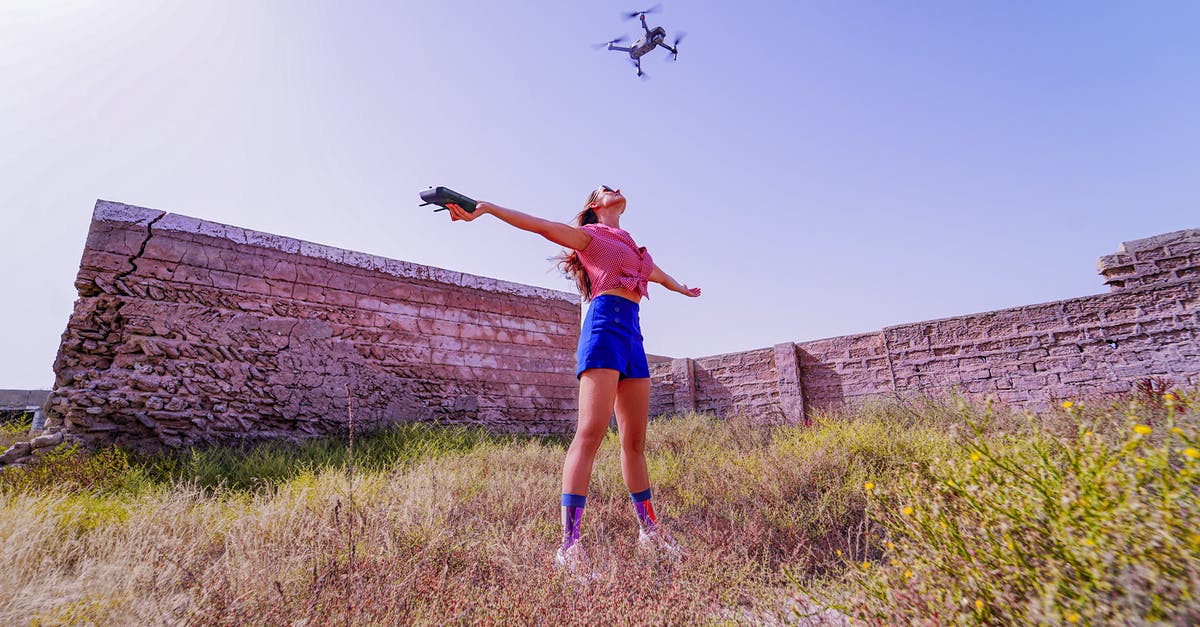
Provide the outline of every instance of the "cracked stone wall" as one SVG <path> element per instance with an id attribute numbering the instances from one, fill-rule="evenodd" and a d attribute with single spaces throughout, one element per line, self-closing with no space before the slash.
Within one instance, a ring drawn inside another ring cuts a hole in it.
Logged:
<path id="1" fill-rule="evenodd" d="M 294 438 L 347 432 L 348 398 L 353 396 L 356 426 L 365 429 L 387 423 L 414 421 L 485 425 L 502 430 L 539 433 L 568 431 L 573 427 L 577 391 L 573 368 L 580 315 L 576 295 L 442 270 L 102 200 L 96 206 L 75 286 L 79 294 L 54 365 L 56 380 L 47 405 L 47 430 L 93 445 L 115 444 L 137 450 L 264 438 Z"/>
<path id="2" fill-rule="evenodd" d="M 879 396 L 939 395 L 954 392 L 978 399 L 990 398 L 1012 406 L 1042 408 L 1060 399 L 1127 393 L 1141 380 L 1156 378 L 1181 386 L 1200 386 L 1200 230 L 1191 229 L 1124 243 L 1116 254 L 1102 257 L 1097 265 L 1111 293 L 957 317 L 891 326 L 877 332 L 795 343 L 735 353 L 652 364 L 652 414 L 697 410 L 726 415 L 736 412 L 768 420 L 802 420 L 810 411 Z"/>
<path id="3" fill-rule="evenodd" d="M 46 433 L 0 454 L 0 464 L 19 463 L 64 440 L 148 450 L 205 443 L 346 433 L 349 397 L 354 399 L 355 421 L 365 429 L 402 420 L 478 425 L 529 433 L 568 432 L 574 427 L 577 387 L 573 369 L 580 314 L 576 295 L 447 271 L 101 200 L 96 207 L 76 283 L 79 295 L 55 362 L 56 382 L 45 407 Z M 697 358 L 652 358 L 651 414 L 695 410 L 787 421 L 803 421 L 814 411 L 879 396 L 958 393 L 1024 407 L 1042 407 L 1058 399 L 1129 392 L 1137 382 L 1154 376 L 1176 385 L 1200 385 L 1200 230 L 1187 230 L 1124 243 L 1116 254 L 1103 257 L 1097 266 L 1112 290 L 1106 294 L 888 327 L 879 331 Z"/>

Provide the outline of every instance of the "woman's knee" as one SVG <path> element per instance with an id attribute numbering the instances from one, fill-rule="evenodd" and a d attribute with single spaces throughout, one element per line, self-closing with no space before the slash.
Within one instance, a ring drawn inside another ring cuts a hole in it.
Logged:
<path id="1" fill-rule="evenodd" d="M 586 430 L 577 430 L 571 444 L 571 448 L 581 451 L 589 452 L 594 454 L 599 448 L 605 436 L 607 430 L 590 429 Z"/>
<path id="2" fill-rule="evenodd" d="M 641 437 L 622 437 L 621 442 L 621 450 L 623 455 L 644 455 L 645 445 L 645 438 L 644 435 Z"/>

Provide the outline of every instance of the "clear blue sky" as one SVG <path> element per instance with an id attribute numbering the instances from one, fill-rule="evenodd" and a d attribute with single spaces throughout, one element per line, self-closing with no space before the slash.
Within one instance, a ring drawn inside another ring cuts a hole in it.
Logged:
<path id="1" fill-rule="evenodd" d="M 572 287 L 551 268 L 556 246 L 487 218 L 463 226 L 415 205 L 417 190 L 439 184 L 538 215 L 568 221 L 597 184 L 621 186 L 630 202 L 622 223 L 667 272 L 705 292 L 691 300 L 655 287 L 642 310 L 648 351 L 673 356 L 700 356 L 880 329 L 886 326 L 1105 292 L 1093 263 L 1124 241 L 1200 225 L 1200 2 L 923 2 L 667 2 L 650 23 L 689 32 L 673 65 L 661 49 L 644 58 L 651 81 L 638 81 L 626 57 L 587 46 L 640 28 L 619 13 L 647 7 L 621 0 L 520 3 L 407 0 L 403 2 L 3 0 L 0 4 L 0 196 L 6 236 L 0 251 L 6 305 L 0 315 L 0 389 L 49 387 L 54 356 L 75 299 L 74 281 L 94 201 L 104 198 L 424 264 L 562 290 Z"/>

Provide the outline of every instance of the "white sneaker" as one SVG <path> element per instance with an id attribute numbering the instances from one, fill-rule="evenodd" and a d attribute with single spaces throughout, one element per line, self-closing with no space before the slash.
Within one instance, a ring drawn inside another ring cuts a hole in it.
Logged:
<path id="1" fill-rule="evenodd" d="M 639 551 L 648 554 L 652 554 L 674 560 L 679 560 L 683 555 L 683 551 L 670 535 L 656 528 L 648 532 L 643 529 L 639 528 L 638 547 Z"/>
<path id="2" fill-rule="evenodd" d="M 564 551 L 561 546 L 557 549 L 555 557 L 555 566 L 568 574 L 585 578 L 591 578 L 592 574 L 589 561 L 584 550 L 579 542 L 576 542 Z"/>

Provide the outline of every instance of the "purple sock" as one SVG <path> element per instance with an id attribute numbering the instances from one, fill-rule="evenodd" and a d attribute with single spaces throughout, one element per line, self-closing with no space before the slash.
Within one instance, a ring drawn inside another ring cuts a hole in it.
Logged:
<path id="1" fill-rule="evenodd" d="M 569 548 L 579 540 L 581 521 L 586 500 L 586 495 L 580 495 L 563 493 L 561 497 L 561 510 L 563 533 L 563 540 L 562 547 L 564 551 Z"/>
<path id="2" fill-rule="evenodd" d="M 639 524 L 643 530 L 649 532 L 654 530 L 656 526 L 656 517 L 652 506 L 651 497 L 651 491 L 648 487 L 645 491 L 630 494 L 638 517 Z"/>

